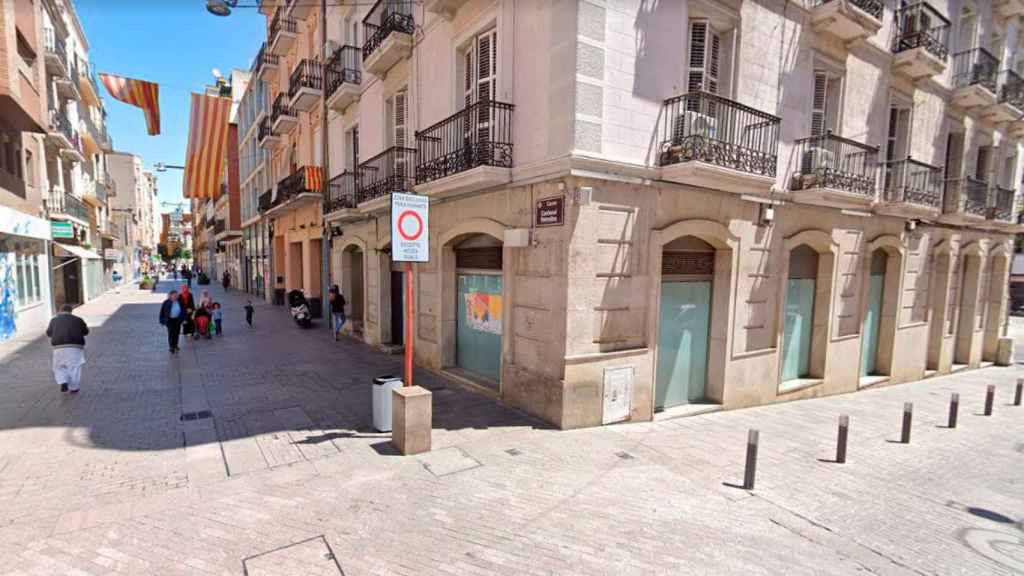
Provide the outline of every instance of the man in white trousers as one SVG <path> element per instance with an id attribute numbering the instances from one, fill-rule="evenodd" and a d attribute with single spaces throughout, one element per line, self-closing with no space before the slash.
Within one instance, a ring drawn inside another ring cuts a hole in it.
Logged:
<path id="1" fill-rule="evenodd" d="M 78 393 L 80 388 L 81 368 L 85 362 L 84 350 L 85 346 L 85 336 L 89 334 L 89 330 L 85 322 L 79 317 L 72 314 L 72 305 L 66 304 L 61 307 L 60 313 L 51 320 L 45 334 L 50 337 L 53 350 L 52 367 L 55 379 L 62 392 Z"/>

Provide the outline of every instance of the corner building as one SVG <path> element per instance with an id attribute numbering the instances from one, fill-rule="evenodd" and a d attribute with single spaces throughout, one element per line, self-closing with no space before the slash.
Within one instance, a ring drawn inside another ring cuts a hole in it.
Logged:
<path id="1" fill-rule="evenodd" d="M 703 1 L 665 2 L 566 0 L 539 2 L 432 0 L 421 4 L 381 0 L 372 6 L 328 7 L 329 60 L 321 83 L 312 88 L 302 58 L 315 58 L 319 12 L 299 1 L 276 10 L 266 2 L 272 52 L 288 29 L 298 30 L 293 47 L 281 54 L 268 96 L 297 108 L 294 137 L 279 132 L 288 118 L 275 102 L 260 133 L 279 169 L 319 163 L 316 113 L 326 97 L 330 130 L 329 194 L 321 198 L 308 183 L 297 193 L 283 179 L 261 212 L 283 214 L 274 224 L 273 273 L 289 287 L 315 279 L 308 250 L 329 249 L 329 283 L 339 284 L 350 303 L 348 331 L 373 345 L 402 346 L 403 268 L 390 260 L 389 194 L 411 190 L 430 197 L 431 262 L 416 266 L 415 360 L 564 428 L 651 419 L 657 414 L 746 406 L 853 391 L 1008 360 L 1010 342 L 1004 335 L 1011 240 L 1017 230 L 1018 136 L 1024 134 L 1024 83 L 1021 79 L 1020 3 L 914 3 L 896 8 L 870 0 L 801 3 Z"/>

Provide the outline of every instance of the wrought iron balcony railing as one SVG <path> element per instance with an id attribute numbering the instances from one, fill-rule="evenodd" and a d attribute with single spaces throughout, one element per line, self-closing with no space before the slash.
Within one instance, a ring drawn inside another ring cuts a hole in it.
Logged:
<path id="1" fill-rule="evenodd" d="M 413 189 L 416 157 L 416 150 L 412 148 L 394 146 L 358 165 L 359 201 L 363 202 L 384 196 L 393 192 L 407 192 Z"/>
<path id="2" fill-rule="evenodd" d="M 268 138 L 273 135 L 271 123 L 271 118 L 264 116 L 260 122 L 258 128 L 258 141 L 262 142 Z"/>
<path id="3" fill-rule="evenodd" d="M 275 14 L 271 21 L 269 32 L 269 35 L 272 43 L 279 33 L 284 32 L 295 34 L 297 33 L 297 23 L 294 19 L 283 16 L 284 10 L 278 10 Z"/>
<path id="4" fill-rule="evenodd" d="M 43 38 L 44 49 L 46 53 L 55 56 L 65 66 L 67 66 L 67 52 L 65 42 L 56 36 L 55 29 L 44 27 L 43 30 L 44 35 Z"/>
<path id="5" fill-rule="evenodd" d="M 878 148 L 838 136 L 830 132 L 824 135 L 814 136 L 796 141 L 800 163 L 795 189 L 830 188 L 869 197 L 875 195 L 878 164 Z"/>
<path id="6" fill-rule="evenodd" d="M 481 166 L 512 168 L 512 117 L 514 105 L 490 100 L 481 100 L 416 134 L 419 163 L 416 168 L 416 183 L 421 184 Z"/>
<path id="7" fill-rule="evenodd" d="M 907 159 L 888 162 L 885 166 L 883 195 L 886 202 L 911 204 L 923 207 L 941 209 L 942 205 L 942 173 L 941 168 L 908 158 Z"/>
<path id="8" fill-rule="evenodd" d="M 948 43 L 950 27 L 950 22 L 937 10 L 926 2 L 918 2 L 896 10 L 895 30 L 892 51 L 897 53 L 922 47 L 929 53 L 943 61 L 948 57 Z"/>
<path id="9" fill-rule="evenodd" d="M 72 125 L 66 114 L 62 110 L 56 109 L 50 109 L 49 113 L 50 117 L 50 125 L 51 131 L 59 133 L 65 136 L 70 141 L 74 139 L 77 135 L 74 130 Z"/>
<path id="10" fill-rule="evenodd" d="M 412 12 L 412 3 L 408 0 L 378 0 L 363 21 L 365 42 L 363 48 L 363 59 L 368 58 L 387 38 L 392 32 L 409 34 L 413 34 L 415 30 L 415 24 Z"/>
<path id="11" fill-rule="evenodd" d="M 261 194 L 258 199 L 258 211 L 262 213 L 270 209 L 273 205 L 273 194 L 272 190 L 268 190 Z"/>
<path id="12" fill-rule="evenodd" d="M 89 209 L 81 199 L 71 194 L 54 188 L 46 201 L 46 206 L 47 212 L 51 215 L 65 215 L 85 222 L 89 222 Z"/>
<path id="13" fill-rule="evenodd" d="M 988 202 L 988 183 L 982 180 L 967 176 L 962 178 L 946 180 L 943 211 L 948 214 L 964 214 L 985 217 L 987 212 Z"/>
<path id="14" fill-rule="evenodd" d="M 876 19 L 881 20 L 884 6 L 884 2 L 881 0 L 850 0 L 850 4 L 865 12 Z M 826 4 L 833 1 L 840 1 L 838 0 L 812 0 L 810 3 L 812 7 Z"/>
<path id="15" fill-rule="evenodd" d="M 1005 70 L 999 74 L 999 102 L 1009 104 L 1019 110 L 1024 111 L 1024 78 L 1012 70 Z"/>
<path id="16" fill-rule="evenodd" d="M 988 219 L 1008 223 L 1012 223 L 1015 219 L 1014 208 L 1015 192 L 1012 188 L 1008 188 L 997 185 L 993 185 L 991 189 L 992 203 L 989 207 L 987 215 Z"/>
<path id="17" fill-rule="evenodd" d="M 280 181 L 277 187 L 277 196 L 274 201 L 274 205 L 279 205 L 288 201 L 301 194 L 308 193 L 321 194 L 320 180 L 321 168 L 318 166 L 304 166 L 299 168 L 294 172 Z"/>
<path id="18" fill-rule="evenodd" d="M 277 66 L 279 62 L 279 56 L 270 52 L 267 47 L 267 45 L 264 41 L 253 62 L 250 69 L 253 74 L 258 75 L 260 70 L 265 66 Z"/>
<path id="19" fill-rule="evenodd" d="M 296 111 L 290 106 L 287 93 L 282 92 L 277 95 L 272 106 L 272 121 L 276 122 L 277 119 L 282 116 L 296 117 Z"/>
<path id="20" fill-rule="evenodd" d="M 974 48 L 957 53 L 953 57 L 953 87 L 958 88 L 973 85 L 980 85 L 986 88 L 994 94 L 997 92 L 997 75 L 999 60 L 984 48 Z"/>
<path id="21" fill-rule="evenodd" d="M 323 213 L 328 214 L 335 211 L 345 209 L 354 209 L 358 204 L 359 200 L 358 187 L 359 183 L 356 172 L 347 170 L 331 179 L 329 183 L 328 197 L 323 204 Z"/>
<path id="22" fill-rule="evenodd" d="M 780 127 L 780 118 L 711 93 L 696 91 L 665 100 L 662 107 L 663 125 L 659 165 L 663 166 L 690 161 L 699 161 L 758 175 L 775 176 L 777 169 L 777 156 Z"/>
<path id="23" fill-rule="evenodd" d="M 323 73 L 320 61 L 313 59 L 303 59 L 298 64 L 293 71 L 290 77 L 288 93 L 288 98 L 291 99 L 298 93 L 301 88 L 307 88 L 315 90 L 322 90 L 323 84 Z"/>
<path id="24" fill-rule="evenodd" d="M 213 230 L 214 235 L 220 234 L 220 233 L 224 232 L 226 228 L 226 224 L 225 219 L 216 219 L 214 223 Z"/>
<path id="25" fill-rule="evenodd" d="M 357 46 L 345 45 L 335 51 L 327 65 L 327 93 L 329 97 L 343 84 L 348 83 L 356 85 L 361 84 L 362 75 L 361 70 L 361 51 Z"/>

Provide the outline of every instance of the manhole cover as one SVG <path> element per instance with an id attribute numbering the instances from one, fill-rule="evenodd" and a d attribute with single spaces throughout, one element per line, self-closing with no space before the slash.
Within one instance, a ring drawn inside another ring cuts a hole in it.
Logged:
<path id="1" fill-rule="evenodd" d="M 431 452 L 419 457 L 422 464 L 427 470 L 437 477 L 441 477 L 476 468 L 481 466 L 481 463 L 470 456 L 460 448 L 456 447 L 452 447 Z"/>
<path id="2" fill-rule="evenodd" d="M 344 576 L 344 572 L 338 562 L 323 535 L 291 544 L 243 559 L 243 568 L 245 576 L 290 576 L 299 574 L 311 576 Z"/>

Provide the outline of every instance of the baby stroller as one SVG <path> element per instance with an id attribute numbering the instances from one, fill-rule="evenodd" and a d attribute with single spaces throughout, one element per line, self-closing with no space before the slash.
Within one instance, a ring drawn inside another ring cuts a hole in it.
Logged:
<path id="1" fill-rule="evenodd" d="M 201 337 L 208 339 L 212 339 L 211 326 L 211 315 L 205 308 L 201 308 L 195 311 L 195 329 L 194 338 L 197 339 Z"/>

